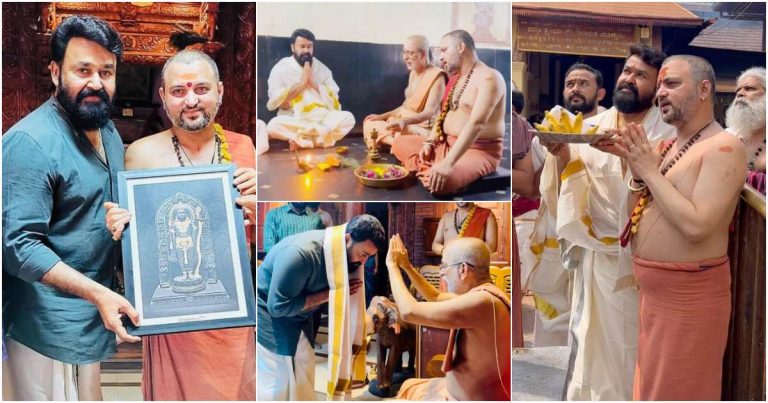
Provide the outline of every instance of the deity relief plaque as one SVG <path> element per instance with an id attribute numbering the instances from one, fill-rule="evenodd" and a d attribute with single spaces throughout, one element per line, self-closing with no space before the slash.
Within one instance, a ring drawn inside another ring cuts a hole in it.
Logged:
<path id="1" fill-rule="evenodd" d="M 219 166 L 196 167 L 122 172 L 118 174 L 120 205 L 131 212 L 132 220 L 124 234 L 122 242 L 125 271 L 126 295 L 142 317 L 142 326 L 128 330 L 133 334 L 139 335 L 255 325 L 255 299 L 248 261 L 242 211 L 233 201 L 238 195 L 232 183 L 233 165 Z"/>
<path id="2" fill-rule="evenodd" d="M 213 301 L 217 299 L 228 300 L 229 295 L 217 276 L 216 265 L 211 238 L 211 225 L 207 207 L 196 197 L 180 192 L 164 200 L 155 213 L 155 226 L 157 233 L 159 284 L 156 288 L 150 303 L 157 304 L 180 302 L 202 298 Z"/>

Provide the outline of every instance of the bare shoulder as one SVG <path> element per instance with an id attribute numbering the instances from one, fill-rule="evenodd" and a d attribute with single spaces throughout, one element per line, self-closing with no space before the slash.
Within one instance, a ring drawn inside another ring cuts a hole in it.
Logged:
<path id="1" fill-rule="evenodd" d="M 495 85 L 502 87 L 506 84 L 503 77 L 499 71 L 489 66 L 484 63 L 480 66 L 479 64 L 475 74 L 485 82 L 491 82 Z"/>
<path id="2" fill-rule="evenodd" d="M 702 161 L 707 169 L 702 171 L 728 182 L 733 182 L 735 187 L 739 187 L 744 181 L 747 172 L 747 159 L 745 150 L 743 145 L 739 139 L 733 135 L 725 131 L 721 131 L 707 139 L 706 146 L 702 151 Z"/>
<path id="3" fill-rule="evenodd" d="M 126 157 L 126 162 L 130 161 L 134 164 L 153 159 L 158 153 L 162 153 L 167 149 L 172 147 L 168 131 L 164 131 L 159 133 L 142 138 L 130 144 L 126 150 L 125 159 Z"/>
<path id="4" fill-rule="evenodd" d="M 469 291 L 454 298 L 456 303 L 462 305 L 462 308 L 478 310 L 478 313 L 482 314 L 482 308 L 490 306 L 489 302 L 496 304 L 497 298 L 492 296 L 490 293 L 483 291 Z"/>
<path id="5" fill-rule="evenodd" d="M 732 155 L 736 158 L 745 158 L 745 149 L 741 140 L 732 134 L 726 131 L 721 131 L 708 139 L 707 144 L 707 148 L 704 152 L 708 153 Z"/>
<path id="6" fill-rule="evenodd" d="M 741 140 L 735 135 L 727 131 L 723 130 L 713 136 L 712 135 L 712 140 L 726 144 L 738 146 L 739 148 L 743 148 L 743 144 Z"/>

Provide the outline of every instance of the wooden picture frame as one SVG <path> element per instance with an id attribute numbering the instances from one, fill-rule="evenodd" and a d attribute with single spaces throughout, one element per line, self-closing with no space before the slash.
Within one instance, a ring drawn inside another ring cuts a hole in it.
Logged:
<path id="1" fill-rule="evenodd" d="M 238 194 L 232 182 L 235 167 L 230 164 L 197 167 L 127 171 L 118 173 L 119 204 L 131 213 L 131 222 L 123 233 L 122 243 L 126 296 L 140 314 L 141 326 L 128 326 L 129 334 L 146 335 L 242 326 L 255 326 L 255 294 L 251 277 L 242 209 L 233 202 Z"/>

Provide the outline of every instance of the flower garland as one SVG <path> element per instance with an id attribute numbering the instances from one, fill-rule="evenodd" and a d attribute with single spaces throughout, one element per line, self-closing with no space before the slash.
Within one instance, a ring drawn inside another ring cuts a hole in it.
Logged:
<path id="1" fill-rule="evenodd" d="M 228 144 L 223 133 L 223 129 L 221 125 L 217 123 L 214 123 L 214 131 L 216 136 L 219 140 L 220 147 L 219 151 L 221 158 L 224 162 L 232 162 L 232 157 L 230 153 L 228 148 Z"/>
<path id="2" fill-rule="evenodd" d="M 460 230 L 458 231 L 458 235 L 459 237 L 463 237 L 469 225 L 476 210 L 477 206 L 473 204 L 470 208 L 470 209 L 467 215 L 462 222 Z M 457 216 L 455 212 L 455 214 L 455 219 Z"/>

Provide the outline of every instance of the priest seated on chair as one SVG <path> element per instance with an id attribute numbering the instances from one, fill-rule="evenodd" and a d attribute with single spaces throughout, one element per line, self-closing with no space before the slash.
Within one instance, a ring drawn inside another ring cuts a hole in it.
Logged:
<path id="1" fill-rule="evenodd" d="M 448 292 L 442 293 L 424 279 L 411 264 L 408 253 L 399 236 L 395 235 L 391 238 L 386 262 L 393 296 L 403 318 L 406 322 L 450 330 L 449 341 L 442 369 L 446 376 L 441 378 L 407 380 L 402 387 L 397 398 L 411 400 L 510 400 L 511 367 L 510 356 L 510 300 L 507 294 L 492 283 L 489 275 L 490 251 L 482 240 L 475 238 L 460 238 L 448 244 L 443 253 L 439 272 L 446 282 Z M 401 274 L 401 268 L 418 291 L 427 301 L 419 302 L 410 294 Z"/>

